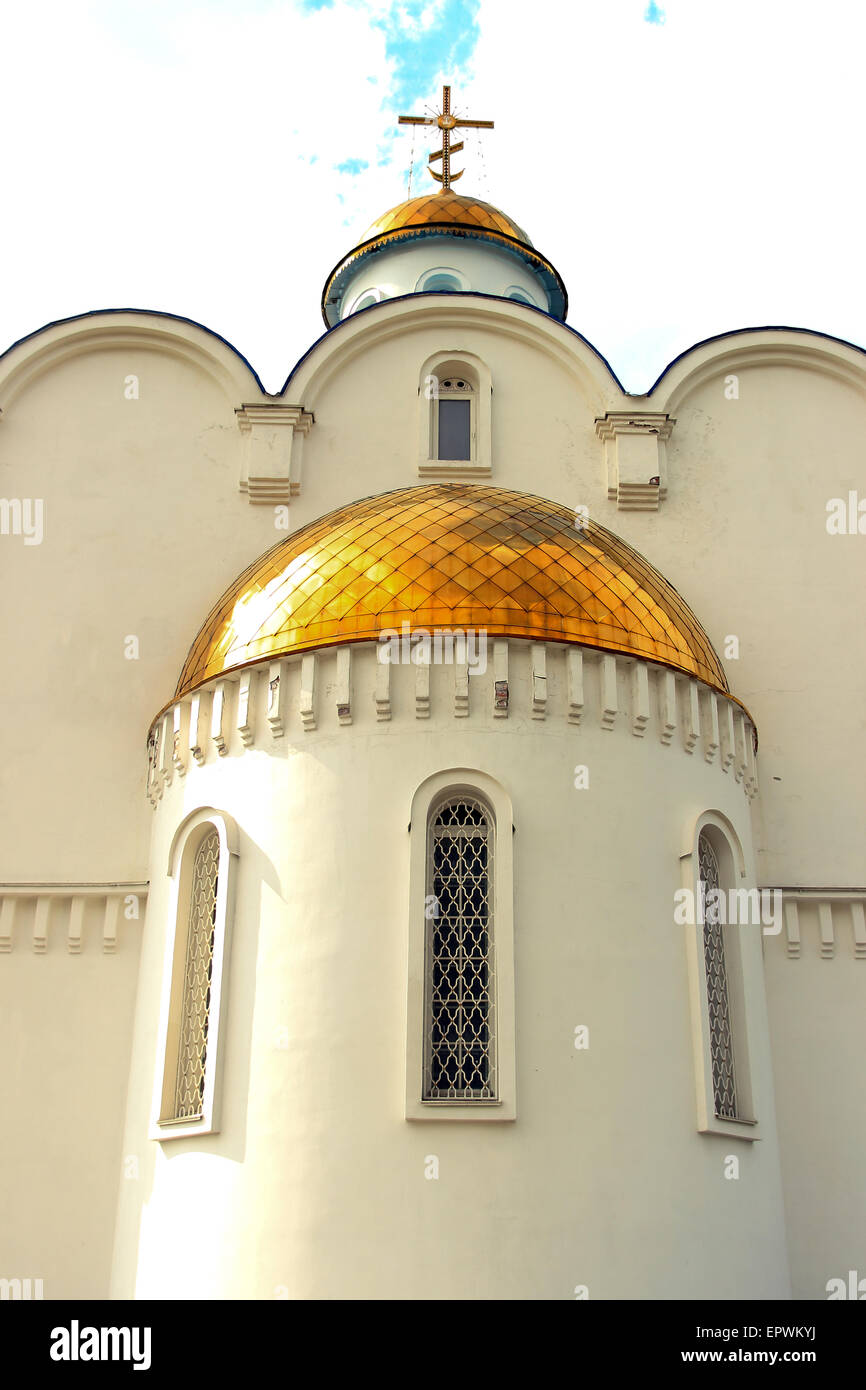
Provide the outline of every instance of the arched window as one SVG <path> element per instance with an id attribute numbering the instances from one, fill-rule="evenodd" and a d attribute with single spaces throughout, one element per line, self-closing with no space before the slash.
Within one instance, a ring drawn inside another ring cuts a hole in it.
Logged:
<path id="1" fill-rule="evenodd" d="M 493 821 L 490 812 L 478 798 L 463 794 L 445 800 L 430 816 L 428 832 L 427 930 L 425 984 L 425 1047 L 423 1099 L 427 1100 L 497 1100 L 494 1004 L 493 905 Z"/>
<path id="2" fill-rule="evenodd" d="M 237 828 L 229 816 L 205 807 L 187 817 L 175 835 L 168 860 L 172 880 L 161 1023 L 161 1045 L 155 1088 L 155 1113 L 150 1136 L 162 1140 L 218 1131 L 219 1087 L 225 1028 L 225 1002 L 230 939 L 233 865 L 237 858 Z M 154 894 L 151 901 L 158 912 L 158 895 Z"/>
<path id="3" fill-rule="evenodd" d="M 511 286 L 506 289 L 505 296 L 515 301 L 523 303 L 534 307 L 538 307 L 534 299 L 530 296 L 528 292 L 517 286 Z"/>
<path id="4" fill-rule="evenodd" d="M 450 293 L 464 291 L 469 288 L 467 279 L 462 273 L 451 267 L 438 267 L 425 271 L 416 284 L 416 292 L 446 292 Z"/>
<path id="5" fill-rule="evenodd" d="M 685 898 L 695 906 L 676 919 L 686 926 L 699 1132 L 738 1136 L 751 1141 L 762 1137 L 756 1114 L 752 1059 L 753 1039 L 763 1005 L 761 986 L 762 927 L 758 889 L 746 886 L 747 864 L 742 844 L 733 823 L 719 811 L 705 811 L 688 830 L 689 851 L 682 856 Z"/>
<path id="6" fill-rule="evenodd" d="M 432 774 L 415 790 L 410 813 L 410 885 L 407 1024 L 406 1119 L 415 1121 L 513 1121 L 516 1117 L 516 1064 L 514 994 L 514 957 L 513 808 L 503 785 L 477 769 L 453 768 Z"/>
<path id="7" fill-rule="evenodd" d="M 699 877 L 705 899 L 703 939 L 710 1038 L 710 1050 L 715 1113 L 719 1118 L 738 1119 L 734 1049 L 725 948 L 723 915 L 720 909 L 722 885 L 718 862 L 709 836 L 703 831 L 698 840 Z"/>
<path id="8" fill-rule="evenodd" d="M 421 476 L 471 476 L 489 474 L 491 470 L 491 411 L 492 381 L 487 365 L 474 355 L 468 353 L 458 357 L 440 351 L 423 363 L 419 385 L 420 421 L 420 449 L 419 472 Z"/>
<path id="9" fill-rule="evenodd" d="M 455 276 L 447 273 L 438 273 L 428 278 L 424 283 L 424 292 L 459 292 L 461 287 L 459 282 Z"/>
<path id="10" fill-rule="evenodd" d="M 365 291 L 352 303 L 345 316 L 346 317 L 381 302 L 384 297 L 383 292 L 377 288 L 373 288 Z"/>
<path id="11" fill-rule="evenodd" d="M 215 828 L 206 834 L 197 849 L 193 866 L 186 948 L 173 1118 L 197 1118 L 202 1115 L 205 1077 L 219 868 L 219 837 Z"/>

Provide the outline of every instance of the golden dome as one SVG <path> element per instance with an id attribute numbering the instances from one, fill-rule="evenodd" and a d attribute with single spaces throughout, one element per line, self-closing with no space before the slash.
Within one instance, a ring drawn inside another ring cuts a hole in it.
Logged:
<path id="1" fill-rule="evenodd" d="M 530 239 L 522 229 L 495 206 L 474 197 L 457 194 L 450 188 L 428 193 L 397 205 L 375 222 L 364 235 L 362 242 L 383 237 L 389 233 L 409 227 L 424 227 L 432 224 L 477 227 L 509 236 L 528 246 L 532 246 Z"/>
<path id="2" fill-rule="evenodd" d="M 303 527 L 258 558 L 225 593 L 207 619 L 184 662 L 175 699 L 232 670 L 268 659 L 335 645 L 376 639 L 384 629 L 473 629 L 494 636 L 572 643 L 650 660 L 689 674 L 728 694 L 723 668 L 698 620 L 673 587 L 633 548 L 598 524 L 587 520 L 579 532 L 571 509 L 536 496 L 475 484 L 438 483 L 407 488 L 351 503 Z"/>

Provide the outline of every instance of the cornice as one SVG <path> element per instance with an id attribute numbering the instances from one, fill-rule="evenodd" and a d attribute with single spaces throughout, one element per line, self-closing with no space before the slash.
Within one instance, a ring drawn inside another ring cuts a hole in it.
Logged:
<path id="1" fill-rule="evenodd" d="M 108 349 L 160 352 L 197 368 L 216 381 L 231 401 L 249 396 L 261 383 L 247 360 L 223 338 L 193 321 L 154 311 L 125 309 L 100 311 L 52 323 L 12 345 L 0 358 L 0 398 L 7 412 L 22 391 L 42 375 L 69 359 Z"/>
<path id="2" fill-rule="evenodd" d="M 780 932 L 777 939 L 783 940 L 787 958 L 793 960 L 809 957 L 830 961 L 840 954 L 844 953 L 866 961 L 866 888 L 796 888 L 763 888 L 761 892 L 781 894 L 784 916 L 784 935 Z"/>
<path id="3" fill-rule="evenodd" d="M 493 731 L 504 726 L 491 721 L 550 723 L 551 727 L 595 728 L 637 739 L 657 740 L 662 746 L 717 767 L 751 799 L 757 795 L 756 734 L 750 715 L 740 703 L 688 675 L 635 658 L 584 647 L 492 637 L 487 643 L 485 670 L 471 674 L 466 662 L 455 661 L 444 667 L 407 657 L 394 665 L 379 660 L 381 648 L 375 641 L 328 648 L 293 657 L 258 662 L 213 681 L 166 709 L 153 723 L 148 740 L 147 793 L 154 807 L 169 787 L 230 756 L 240 756 L 252 749 L 282 757 L 287 745 L 313 735 L 350 739 L 353 724 L 370 730 L 391 722 L 418 728 L 418 721 L 455 719 Z"/>
<path id="4" fill-rule="evenodd" d="M 77 955 L 93 947 L 86 944 L 98 938 L 103 954 L 112 955 L 117 951 L 119 925 L 126 920 L 142 924 L 149 884 L 141 881 L 90 882 L 58 882 L 0 883 L 0 954 L 7 954 L 17 945 L 24 944 L 24 932 L 29 930 L 30 947 L 35 954 L 41 955 L 53 950 L 62 938 L 68 954 Z"/>

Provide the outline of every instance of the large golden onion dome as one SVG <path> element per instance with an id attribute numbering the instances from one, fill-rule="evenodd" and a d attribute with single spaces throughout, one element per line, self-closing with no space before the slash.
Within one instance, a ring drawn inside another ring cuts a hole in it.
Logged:
<path id="1" fill-rule="evenodd" d="M 461 483 L 437 483 L 398 490 L 351 503 L 305 526 L 258 558 L 223 595 L 200 630 L 181 671 L 175 700 L 230 671 L 265 660 L 335 645 L 373 640 L 386 629 L 472 629 L 496 636 L 578 644 L 653 661 L 696 677 L 718 691 L 729 693 L 723 668 L 699 622 L 675 589 L 634 548 L 591 520 L 577 530 L 573 510 L 543 498 L 494 487 Z"/>
<path id="2" fill-rule="evenodd" d="M 544 286 L 551 315 L 564 321 L 567 310 L 567 295 L 563 281 L 554 266 L 536 250 L 525 231 L 512 219 L 493 205 L 472 196 L 457 193 L 449 187 L 435 190 L 404 202 L 389 210 L 368 229 L 361 241 L 332 271 L 326 281 L 322 296 L 322 312 L 326 325 L 332 326 L 340 320 L 342 300 L 347 284 L 353 280 L 362 263 L 400 243 L 409 243 L 425 237 L 442 236 L 485 241 L 535 273 Z"/>

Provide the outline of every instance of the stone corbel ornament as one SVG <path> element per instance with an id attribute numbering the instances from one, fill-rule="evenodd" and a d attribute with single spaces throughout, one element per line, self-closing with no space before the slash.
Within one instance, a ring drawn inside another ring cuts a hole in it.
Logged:
<path id="1" fill-rule="evenodd" d="M 244 404 L 235 411 L 244 440 L 241 474 L 239 488 L 253 505 L 288 505 L 291 496 L 298 496 L 300 489 L 302 440 L 309 432 L 314 422 L 314 415 L 299 405 L 289 405 L 279 401 Z"/>
<path id="2" fill-rule="evenodd" d="M 608 498 L 617 502 L 618 511 L 656 511 L 667 494 L 667 468 L 666 445 L 676 421 L 666 414 L 647 412 L 609 412 L 595 421 L 597 435 L 604 445 Z"/>

